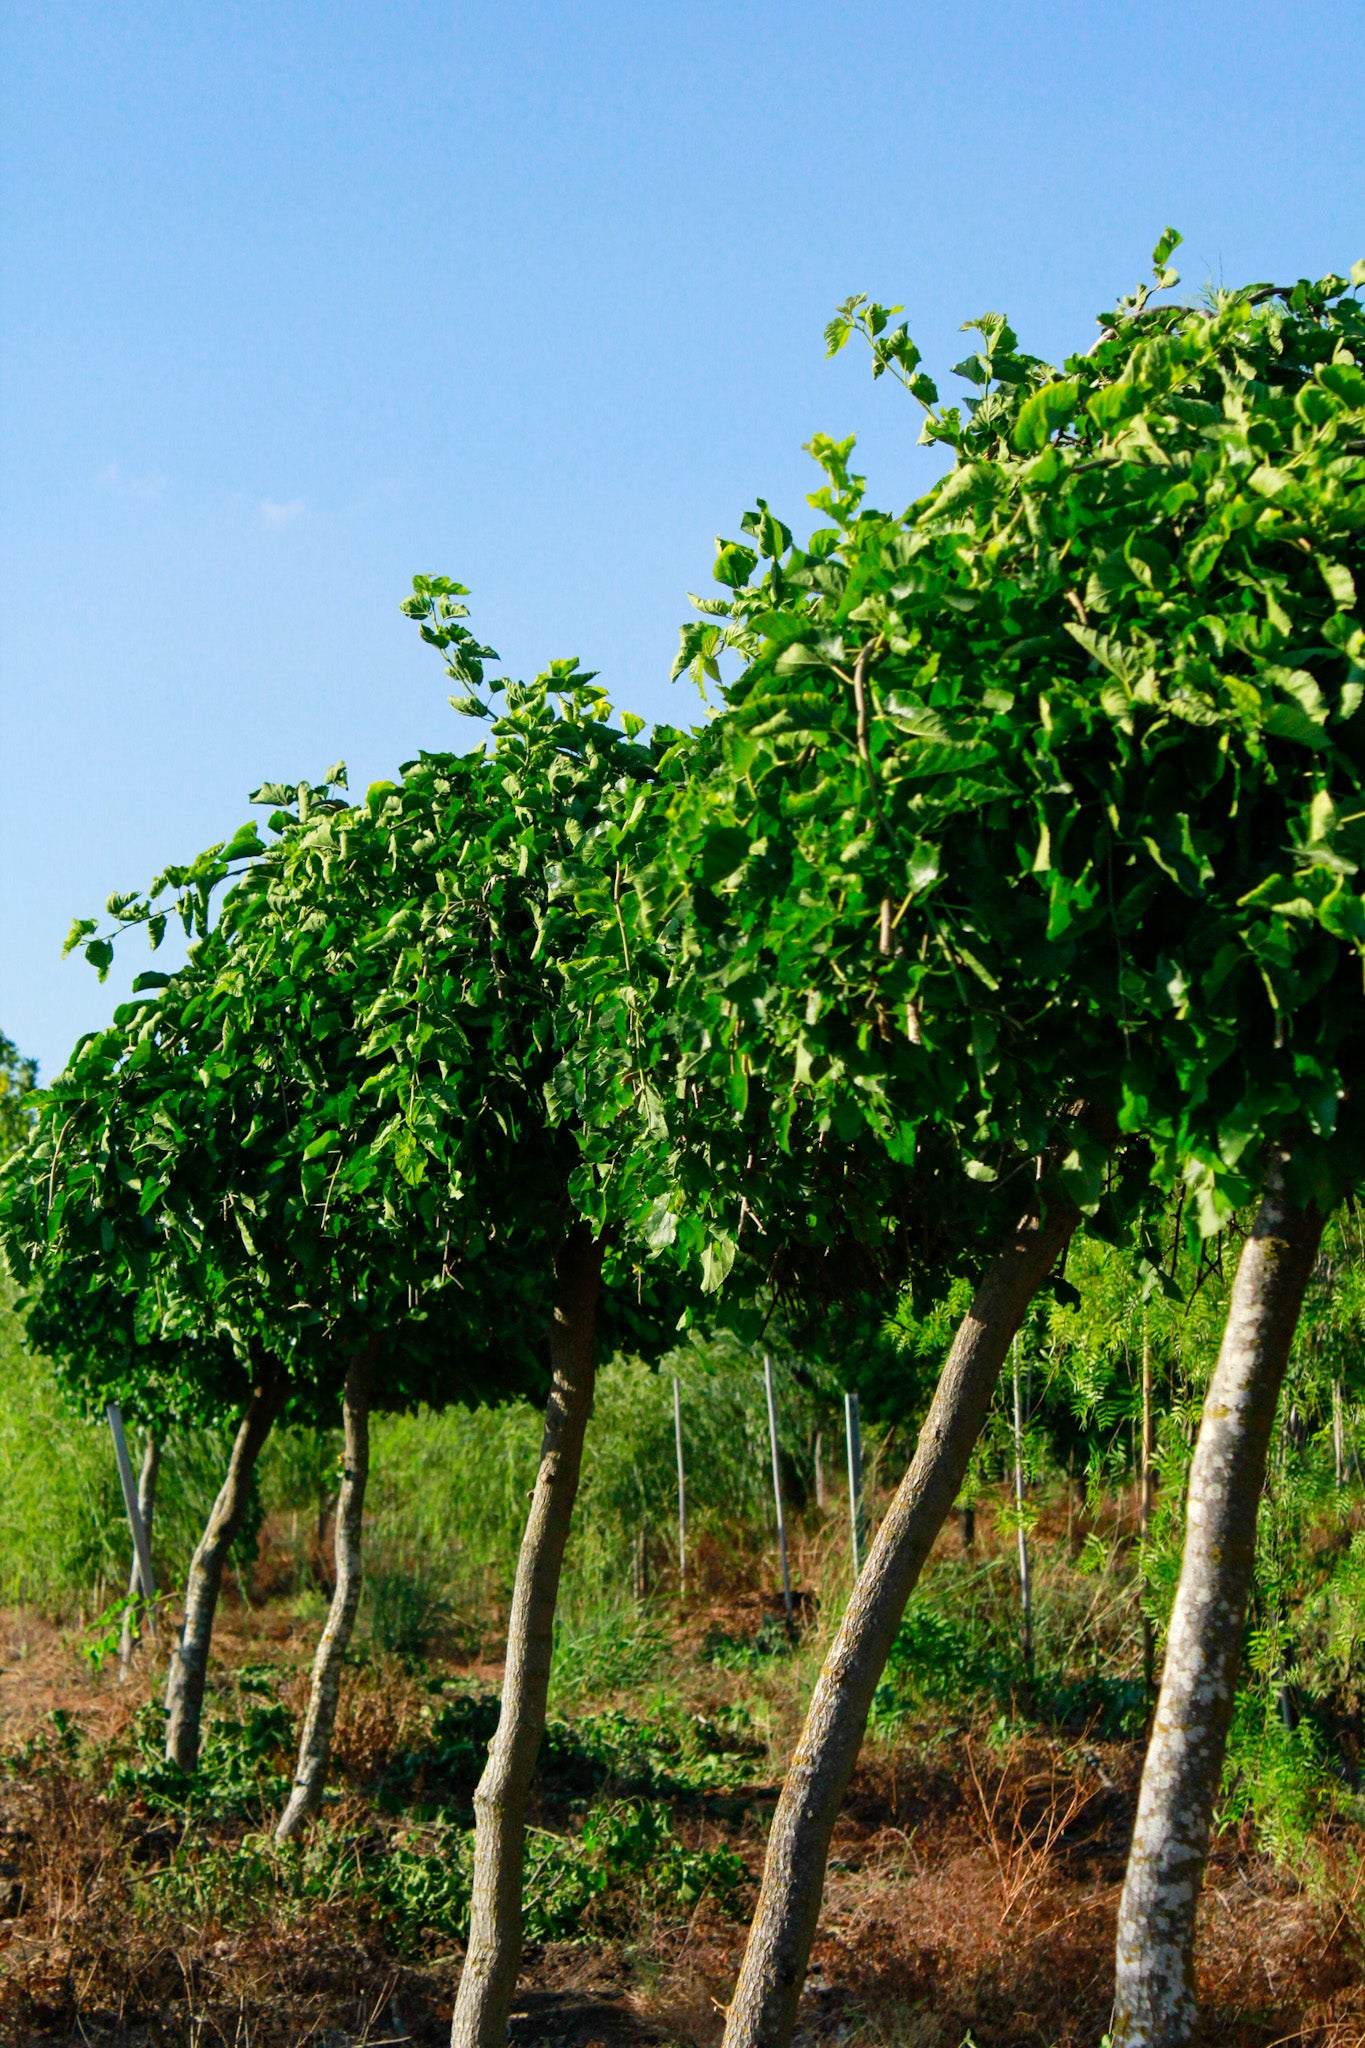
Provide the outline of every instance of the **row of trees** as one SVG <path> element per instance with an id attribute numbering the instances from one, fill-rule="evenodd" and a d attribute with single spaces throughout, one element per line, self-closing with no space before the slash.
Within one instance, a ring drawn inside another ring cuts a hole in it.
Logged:
<path id="1" fill-rule="evenodd" d="M 193 1767 L 215 1595 L 251 1465 L 274 1418 L 345 1419 L 336 1598 L 319 1649 L 286 1835 L 317 1809 L 356 1594 L 370 1411 L 540 1391 L 546 1430 L 514 1587 L 500 1723 L 478 1792 L 473 1920 L 452 2035 L 461 2048 L 501 2044 L 518 1965 L 525 1805 L 544 1722 L 554 1605 L 601 1345 L 658 1353 L 699 1320 L 753 1332 L 770 1315 L 846 1380 L 898 1297 L 922 1312 L 964 1278 L 973 1286 L 920 1434 L 828 1654 L 782 1794 L 725 2041 L 732 2048 L 789 2041 L 819 1909 L 830 1836 L 904 1604 L 961 1486 L 1013 1338 L 1080 1232 L 1120 1245 L 1149 1290 L 1164 1284 L 1159 1222 L 1175 1189 L 1191 1246 L 1244 1231 L 1225 1332 L 1190 1472 L 1185 1548 L 1119 1923 L 1115 2042 L 1178 2044 L 1192 2031 L 1194 1916 L 1235 1691 L 1269 1430 L 1324 1223 L 1359 1177 L 1365 641 L 1355 596 L 1365 512 L 1365 322 L 1348 280 L 1166 303 L 1140 288 L 1060 370 L 1024 353 L 1000 316 L 975 321 L 965 406 L 942 406 L 897 311 L 852 299 L 829 329 L 831 352 L 857 332 L 925 410 L 925 438 L 951 451 L 947 476 L 900 515 L 870 508 L 848 444 L 816 437 L 818 526 L 802 547 L 763 501 L 724 542 L 678 661 L 719 690 L 720 711 L 690 734 L 615 718 L 593 679 L 565 661 L 527 685 L 491 682 L 457 584 L 419 577 L 406 607 L 491 735 L 478 752 L 426 755 L 352 803 L 341 778 L 260 792 L 273 815 L 72 932 L 103 972 L 119 931 L 180 918 L 192 942 L 184 968 L 148 976 L 39 1101 L 35 1132 L 0 1187 L 5 1255 L 28 1289 L 30 1330 L 87 1405 L 116 1397 L 154 1432 L 178 1416 L 241 1413 L 232 1466 L 192 1567 L 171 1683 L 167 1754 Z M 1157 287 L 1174 285 L 1169 231 L 1155 253 Z"/>

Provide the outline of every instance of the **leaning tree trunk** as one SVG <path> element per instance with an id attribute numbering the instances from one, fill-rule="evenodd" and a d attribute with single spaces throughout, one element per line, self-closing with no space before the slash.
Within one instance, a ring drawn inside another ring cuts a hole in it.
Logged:
<path id="1" fill-rule="evenodd" d="M 162 1446 L 154 1429 L 148 1428 L 138 1485 L 138 1509 L 150 1551 L 156 1489 Z M 126 1680 L 136 1639 L 141 1631 L 134 1617 L 141 1585 L 141 1575 L 135 1545 L 120 1639 L 120 1683 Z"/>
<path id="2" fill-rule="evenodd" d="M 346 1378 L 343 1401 L 344 1458 L 335 1522 L 336 1583 L 328 1618 L 316 1654 L 293 1789 L 274 1836 L 278 1844 L 291 1839 L 320 1808 L 330 1760 L 338 1706 L 343 1659 L 350 1642 L 362 1587 L 362 1538 L 363 1508 L 369 1469 L 369 1397 L 373 1351 L 352 1363 Z"/>
<path id="3" fill-rule="evenodd" d="M 555 1261 L 555 1301 L 551 1340 L 552 1388 L 547 1406 L 538 1473 L 519 1556 L 510 1621 L 499 1723 L 475 1797 L 476 1832 L 470 1936 L 452 2024 L 452 2048 L 501 2048 L 519 1967 L 522 1935 L 522 1887 L 526 1805 L 544 1728 L 558 1586 L 594 1389 L 597 1303 L 604 1246 L 580 1221 L 563 1241 Z"/>
<path id="4" fill-rule="evenodd" d="M 228 1470 L 191 1563 L 187 1582 L 184 1626 L 172 1655 L 166 1698 L 168 1715 L 166 1758 L 188 1772 L 195 1769 L 198 1761 L 203 1694 L 215 1611 L 228 1551 L 242 1525 L 248 1505 L 250 1480 L 260 1449 L 284 1402 L 286 1375 L 273 1362 L 260 1373 L 235 1439 Z"/>
<path id="5" fill-rule="evenodd" d="M 984 1277 L 950 1347 L 915 1456 L 882 1522 L 818 1680 L 801 1738 L 791 1761 L 773 1821 L 758 1902 L 724 2036 L 725 2048 L 784 2048 L 791 2038 L 821 1903 L 830 1837 L 862 1742 L 872 1699 L 911 1590 L 961 1487 L 1007 1352 L 1030 1302 L 1067 1245 L 1079 1218 L 1071 1201 L 1057 1196 L 1044 1219 L 1025 1217 Z"/>
<path id="6" fill-rule="evenodd" d="M 1184 1555 L 1168 1636 L 1164 1673 L 1147 1753 L 1118 1923 L 1113 2048 L 1180 2048 L 1191 2039 L 1195 2020 L 1193 1957 L 1197 1908 L 1242 1653 L 1244 1622 L 1254 1564 L 1257 1516 L 1274 1416 L 1300 1308 L 1323 1227 L 1323 1217 L 1291 1202 L 1277 1178 L 1269 1187 L 1240 1258 L 1215 1371 L 1206 1398 L 1190 1475 Z"/>

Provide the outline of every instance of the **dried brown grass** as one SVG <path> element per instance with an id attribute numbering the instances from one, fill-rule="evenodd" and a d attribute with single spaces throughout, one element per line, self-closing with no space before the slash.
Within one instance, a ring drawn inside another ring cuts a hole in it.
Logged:
<path id="1" fill-rule="evenodd" d="M 1001 1749 L 968 1729 L 950 1740 L 925 1727 L 867 1749 L 835 1837 L 826 1904 L 799 2023 L 804 2046 L 836 2040 L 853 2048 L 957 2048 L 969 2031 L 978 2048 L 1092 2048 L 1107 2024 L 1114 1919 L 1140 1758 L 1132 1746 L 1019 1739 Z M 345 1897 L 248 1930 L 172 1908 L 146 1881 L 175 1845 L 176 1826 L 144 1812 L 50 1742 L 0 1779 L 0 2041 L 8 2048 L 296 2048 L 444 2042 L 460 1960 L 457 1948 L 415 1960 L 395 1953 L 355 1900 Z M 1224 1837 L 1212 1857 L 1200 1936 L 1203 2048 L 1365 2048 L 1365 1967 L 1359 1942 L 1365 1865 L 1352 1838 L 1323 1839 L 1321 1890 L 1312 1895 L 1276 1875 L 1248 1838 Z M 511 2037 L 578 2048 L 719 2041 L 744 1929 L 707 1901 L 685 1923 L 647 1923 L 633 1940 L 551 1945 L 528 1954 Z M 11 1757 L 62 1709 L 99 1743 L 116 1740 L 157 1677 L 149 1658 L 128 1687 L 82 1663 L 77 1636 L 28 1615 L 0 1615 L 0 1744 Z M 773 1610 L 771 1596 L 717 1588 L 679 1621 L 672 1686 L 703 1713 L 743 1696 L 765 1721 L 775 1765 L 796 1732 L 815 1650 L 742 1676 L 708 1667 L 697 1653 L 710 1633 L 751 1637 Z M 367 1788 L 416 1729 L 430 1696 L 424 1679 L 388 1659 L 358 1672 L 346 1689 L 336 1748 L 348 1816 L 363 1820 Z M 298 1705 L 316 1628 L 278 1599 L 253 1610 L 228 1599 L 215 1644 L 216 1671 L 267 1661 L 280 1665 Z M 770 1799 L 680 1810 L 677 1829 L 690 1844 L 727 1834 L 757 1878 Z"/>

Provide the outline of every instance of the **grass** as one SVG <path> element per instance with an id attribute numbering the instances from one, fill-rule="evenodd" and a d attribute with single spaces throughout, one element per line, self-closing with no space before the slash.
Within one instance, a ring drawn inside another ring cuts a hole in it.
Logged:
<path id="1" fill-rule="evenodd" d="M 525 1410 L 388 1418 L 377 1423 L 365 1598 L 337 1731 L 336 1770 L 321 1822 L 300 1845 L 273 1846 L 327 1586 L 335 1439 L 282 1432 L 262 1463 L 253 1529 L 224 1594 L 201 1770 L 188 1779 L 160 1758 L 161 1654 L 144 1644 L 129 1683 L 87 1653 L 127 1566 L 105 1430 L 68 1419 L 40 1365 L 15 1352 L 11 1327 L 0 1389 L 0 1721 L 0 2039 L 97 2048 L 444 2041 L 467 1921 L 473 1793 L 496 1716 L 499 1647 L 539 1425 Z M 603 1375 L 557 1631 L 550 1710 L 527 1847 L 527 1956 L 515 2040 L 714 2043 L 731 1989 L 777 1787 L 849 1583 L 846 1514 L 810 1499 L 811 1414 L 785 1389 L 796 1630 L 783 1615 L 769 1509 L 761 1383 L 741 1356 L 700 1352 L 681 1361 L 685 1420 L 715 1409 L 715 1444 L 693 1458 L 688 1602 L 678 1603 L 669 1381 L 619 1361 Z M 1021 1651 L 1014 1525 L 1005 1487 L 980 1473 L 975 1545 L 945 1528 L 893 1650 L 833 1847 L 826 1905 L 802 2009 L 803 2037 L 885 2048 L 1095 2048 L 1107 2018 L 1115 1910 L 1145 1721 L 1135 1498 L 1121 1484 L 1082 1498 L 1057 1475 L 1036 1489 L 1030 1519 L 1036 1604 L 1033 1660 Z M 1356 1648 L 1365 1640 L 1365 1512 L 1305 1464 L 1278 1467 L 1200 1949 L 1206 2042 L 1248 2048 L 1288 2036 L 1329 2048 L 1365 2038 Z M 174 1446 L 156 1528 L 165 1575 L 181 1570 L 223 1448 L 207 1435 Z M 1157 1620 L 1170 1586 L 1171 1500 L 1144 1561 Z"/>
<path id="2" fill-rule="evenodd" d="M 159 1667 L 149 1656 L 126 1688 L 79 1656 L 80 1630 L 12 1613 L 0 1631 L 4 1755 L 0 1792 L 0 2021 L 4 2039 L 82 2044 L 367 2042 L 443 2040 L 469 1908 L 471 1798 L 496 1713 L 496 1669 L 451 1641 L 444 1615 L 424 1648 L 363 1642 L 346 1678 L 334 1783 L 321 1823 L 304 1842 L 277 1851 L 269 1836 L 288 1778 L 317 1610 L 291 1589 L 293 1527 L 278 1510 L 263 1522 L 250 1606 L 230 1593 L 220 1634 L 202 1771 L 189 1781 L 159 1759 Z M 1041 1622 L 1033 1676 L 1020 1663 L 1009 1513 L 983 1499 L 972 1556 L 946 1531 L 903 1631 L 839 1828 L 802 2025 L 864 2048 L 1051 2048 L 1094 2048 L 1107 2010 L 1113 1918 L 1141 1746 L 1103 1688 L 1132 1670 L 1138 1624 L 1122 1554 L 1130 1502 L 1102 1501 L 1104 1566 L 1059 1494 L 1045 1498 L 1033 1532 Z M 846 1582 L 842 1521 L 810 1515 L 793 1526 L 797 1584 L 827 1597 L 793 1642 L 759 1549 L 732 1555 L 733 1577 L 681 1611 L 670 1595 L 566 1618 L 558 1638 L 551 1713 L 527 1844 L 527 1972 L 516 2040 L 714 2043 L 739 1953 L 777 1782 Z M 1320 1755 L 1299 1842 L 1317 1858 L 1313 1877 L 1276 1859 L 1250 1804 L 1233 1797 L 1215 1854 L 1203 1955 L 1208 2041 L 1246 2048 L 1292 2033 L 1324 2045 L 1359 2040 L 1365 2012 L 1350 1815 L 1323 1802 L 1333 1775 Z"/>

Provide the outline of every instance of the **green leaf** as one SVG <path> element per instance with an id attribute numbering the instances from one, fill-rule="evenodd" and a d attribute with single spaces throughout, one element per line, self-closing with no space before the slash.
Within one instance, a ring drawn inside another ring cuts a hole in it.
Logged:
<path id="1" fill-rule="evenodd" d="M 703 841 L 699 874 L 701 886 L 711 888 L 737 871 L 749 857 L 750 841 L 747 831 L 734 826 L 720 826 L 710 830 Z"/>
<path id="2" fill-rule="evenodd" d="M 1352 609 L 1356 601 L 1356 587 L 1351 571 L 1343 564 L 1318 555 L 1317 565 L 1337 609 Z"/>
<path id="3" fill-rule="evenodd" d="M 716 581 L 731 588 L 740 589 L 748 584 L 757 565 L 758 556 L 756 551 L 733 542 L 716 537 L 716 559 L 712 570 Z"/>
<path id="4" fill-rule="evenodd" d="M 1174 250 L 1183 243 L 1183 235 L 1172 226 L 1167 224 L 1152 252 L 1152 265 L 1154 272 L 1158 275 L 1164 271 Z"/>
<path id="5" fill-rule="evenodd" d="M 940 850 L 935 846 L 926 841 L 917 841 L 912 848 L 907 862 L 906 877 L 908 889 L 916 894 L 926 888 L 939 877 Z"/>
<path id="6" fill-rule="evenodd" d="M 1323 927 L 1333 935 L 1357 946 L 1365 948 L 1365 904 L 1355 891 L 1347 888 L 1343 883 L 1331 892 L 1319 907 L 1318 918 Z"/>
<path id="7" fill-rule="evenodd" d="M 1021 408 L 1014 427 L 1012 444 L 1019 453 L 1035 453 L 1043 448 L 1054 433 L 1072 418 L 1079 398 L 1080 384 L 1077 378 L 1066 378 L 1046 384 L 1029 398 Z"/>
<path id="8" fill-rule="evenodd" d="M 1145 401 L 1142 391 L 1136 382 L 1130 379 L 1121 379 L 1094 392 L 1087 401 L 1087 413 L 1106 434 L 1142 410 Z"/>
<path id="9" fill-rule="evenodd" d="M 1365 373 L 1357 365 L 1334 361 L 1321 366 L 1318 371 L 1318 380 L 1325 389 L 1354 409 L 1365 408 Z"/>
<path id="10" fill-rule="evenodd" d="M 735 1242 L 728 1232 L 723 1232 L 708 1243 L 704 1249 L 702 1263 L 702 1291 L 709 1294 L 720 1291 L 734 1264 L 737 1248 Z"/>

